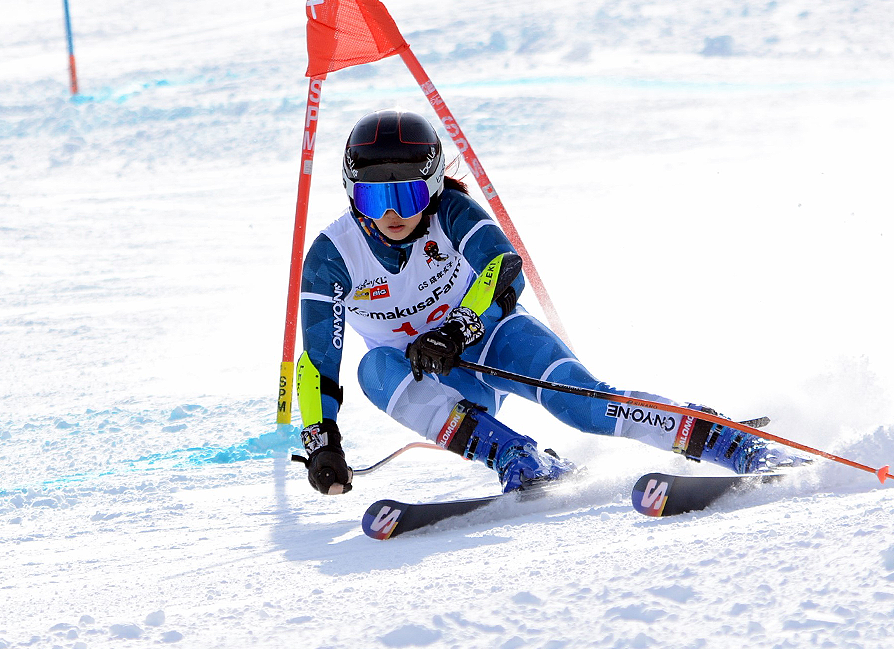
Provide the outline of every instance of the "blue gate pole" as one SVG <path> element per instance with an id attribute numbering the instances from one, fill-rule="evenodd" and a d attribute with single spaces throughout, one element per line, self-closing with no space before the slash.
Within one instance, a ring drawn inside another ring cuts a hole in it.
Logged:
<path id="1" fill-rule="evenodd" d="M 70 87 L 72 95 L 78 94 L 78 87 L 73 42 L 68 0 L 63 0 L 68 49 L 69 59 Z"/>

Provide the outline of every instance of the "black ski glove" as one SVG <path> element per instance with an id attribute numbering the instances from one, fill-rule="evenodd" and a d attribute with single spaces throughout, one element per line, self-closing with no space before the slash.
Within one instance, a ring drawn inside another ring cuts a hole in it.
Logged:
<path id="1" fill-rule="evenodd" d="M 417 337 L 406 349 L 406 357 L 410 362 L 415 381 L 421 381 L 424 372 L 444 375 L 448 375 L 451 369 L 457 365 L 461 355 L 466 348 L 479 342 L 484 337 L 484 327 L 478 315 L 466 307 L 456 307 L 447 315 L 444 324 Z"/>
<path id="2" fill-rule="evenodd" d="M 336 422 L 330 419 L 324 419 L 321 423 L 311 425 L 302 430 L 302 440 L 308 455 L 307 461 L 308 479 L 312 487 L 323 494 L 332 495 L 347 493 L 352 489 L 351 483 L 353 475 L 352 470 L 347 466 L 341 444 L 341 436 Z"/>

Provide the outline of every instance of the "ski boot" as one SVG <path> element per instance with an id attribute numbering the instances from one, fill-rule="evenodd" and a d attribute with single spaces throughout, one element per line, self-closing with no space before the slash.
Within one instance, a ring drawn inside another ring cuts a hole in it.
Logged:
<path id="1" fill-rule="evenodd" d="M 468 459 L 482 462 L 497 472 L 504 492 L 527 489 L 558 479 L 576 469 L 571 462 L 561 459 L 550 449 L 538 451 L 536 442 L 531 438 L 516 433 L 488 414 L 479 406 L 464 399 L 456 405 L 437 438 L 438 444 Z"/>
<path id="2" fill-rule="evenodd" d="M 706 436 L 704 447 L 699 458 L 689 457 L 708 461 L 730 469 L 739 474 L 754 473 L 766 473 L 810 463 L 809 459 L 790 454 L 778 446 L 769 445 L 767 441 L 756 436 L 727 427 L 714 424 Z"/>

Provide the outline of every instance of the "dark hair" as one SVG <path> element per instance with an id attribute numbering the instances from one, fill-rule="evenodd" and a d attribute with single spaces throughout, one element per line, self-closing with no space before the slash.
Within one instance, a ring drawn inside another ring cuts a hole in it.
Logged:
<path id="1" fill-rule="evenodd" d="M 459 191 L 468 195 L 469 193 L 468 188 L 466 183 L 461 180 L 454 178 L 450 176 L 445 176 L 444 181 L 444 189 L 453 189 Z"/>
<path id="2" fill-rule="evenodd" d="M 447 174 L 454 174 L 460 171 L 460 167 L 461 161 L 459 155 L 446 165 L 444 181 L 444 188 L 457 190 L 468 195 L 469 193 L 467 184 L 463 181 Z"/>
<path id="3" fill-rule="evenodd" d="M 466 183 L 450 176 L 444 175 L 444 190 L 451 189 L 459 191 L 469 196 L 468 188 Z M 423 215 L 430 216 L 436 213 L 440 205 L 440 203 L 443 192 L 433 198 L 427 207 L 423 211 Z"/>

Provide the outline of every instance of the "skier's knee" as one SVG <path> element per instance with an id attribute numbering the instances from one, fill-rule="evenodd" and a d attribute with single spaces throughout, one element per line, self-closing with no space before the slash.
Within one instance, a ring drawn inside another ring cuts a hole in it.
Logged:
<path id="1" fill-rule="evenodd" d="M 367 352 L 360 361 L 358 368 L 358 380 L 365 393 L 369 396 L 370 392 L 377 392 L 381 391 L 393 383 L 402 381 L 409 371 L 409 365 L 404 356 L 399 350 L 389 347 L 376 347 Z"/>

